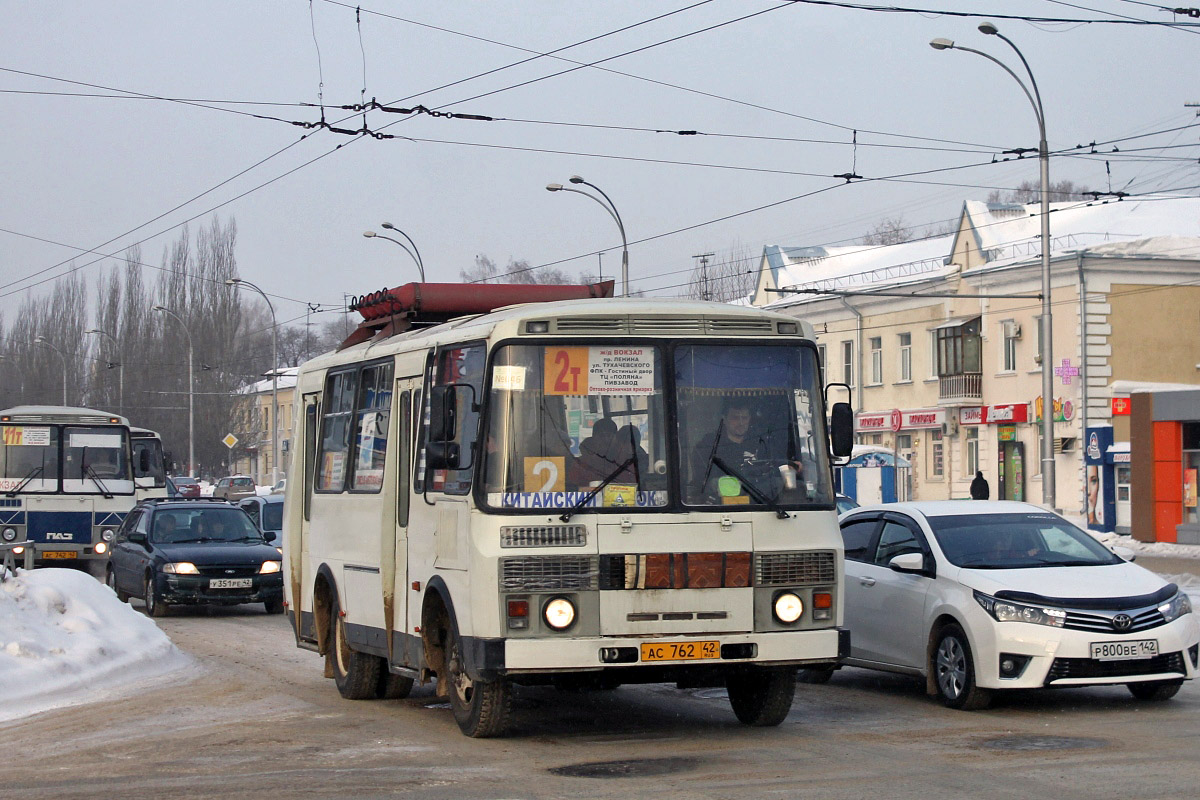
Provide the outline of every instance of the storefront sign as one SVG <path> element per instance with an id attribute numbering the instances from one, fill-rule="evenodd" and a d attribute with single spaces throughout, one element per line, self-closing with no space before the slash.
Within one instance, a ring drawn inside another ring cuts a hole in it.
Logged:
<path id="1" fill-rule="evenodd" d="M 1111 414 L 1114 416 L 1131 415 L 1131 398 L 1111 398 Z"/>
<path id="2" fill-rule="evenodd" d="M 864 412 L 856 415 L 856 432 L 873 432 L 896 431 L 906 429 L 917 429 L 940 428 L 945 421 L 945 409 L 894 410 L 882 412 Z"/>
<path id="3" fill-rule="evenodd" d="M 998 436 L 998 441 L 1005 442 L 1010 442 L 1017 441 L 1016 427 L 1012 425 L 1000 425 L 997 430 Z"/>
<path id="4" fill-rule="evenodd" d="M 1054 374 L 1059 376 L 1064 385 L 1071 385 L 1072 378 L 1080 375 L 1080 368 L 1071 365 L 1070 359 L 1063 359 L 1060 366 L 1054 368 Z"/>
<path id="5" fill-rule="evenodd" d="M 1112 454 L 1112 459 L 1114 464 L 1126 464 L 1131 463 L 1131 452 L 1117 452 Z"/>
<path id="6" fill-rule="evenodd" d="M 1074 415 L 1074 406 L 1073 401 L 1063 398 L 1055 398 L 1053 402 L 1054 404 L 1054 414 L 1053 419 L 1056 421 L 1069 421 L 1073 419 Z M 1036 420 L 1041 421 L 1042 417 L 1042 397 L 1038 396 L 1034 401 L 1034 412 Z"/>
<path id="7" fill-rule="evenodd" d="M 1004 405 L 969 407 L 960 408 L 960 424 L 967 425 L 1023 423 L 1028 421 L 1028 404 L 1002 404 Z"/>

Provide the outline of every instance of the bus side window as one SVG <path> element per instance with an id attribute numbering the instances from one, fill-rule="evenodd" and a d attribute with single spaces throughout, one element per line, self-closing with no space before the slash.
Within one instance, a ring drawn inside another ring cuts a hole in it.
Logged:
<path id="1" fill-rule="evenodd" d="M 397 462 L 399 466 L 399 473 L 397 481 L 397 524 L 401 527 L 407 527 L 409 520 L 409 491 L 411 424 L 412 403 L 409 392 L 401 392 L 400 399 L 399 440 L 398 444 L 400 449 L 397 455 Z"/>
<path id="2" fill-rule="evenodd" d="M 446 387 L 454 385 L 461 389 L 455 392 L 458 404 L 454 410 L 456 418 L 455 433 L 452 443 L 456 444 L 464 468 L 426 470 L 426 437 L 431 423 L 431 415 L 436 412 L 429 408 L 430 391 L 426 391 L 426 400 L 421 428 L 420 458 L 416 491 L 426 490 L 455 495 L 469 495 L 478 435 L 485 354 L 485 347 L 480 343 L 442 348 L 437 351 L 427 377 L 427 387 Z"/>
<path id="3" fill-rule="evenodd" d="M 327 377 L 324 395 L 321 433 L 315 478 L 315 492 L 339 493 L 345 490 L 346 478 L 350 467 L 351 431 L 354 420 L 354 409 L 358 371 L 350 371 L 331 374 Z"/>
<path id="4" fill-rule="evenodd" d="M 314 469 L 316 458 L 316 436 L 318 416 L 318 407 L 315 394 L 308 401 L 305 409 L 304 426 L 304 473 L 303 477 L 304 499 L 304 519 L 309 522 L 311 514 L 311 501 L 314 482 Z"/>

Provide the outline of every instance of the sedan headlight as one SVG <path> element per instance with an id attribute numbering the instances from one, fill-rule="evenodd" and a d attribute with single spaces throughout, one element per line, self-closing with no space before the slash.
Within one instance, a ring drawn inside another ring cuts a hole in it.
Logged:
<path id="1" fill-rule="evenodd" d="M 9 542 L 14 541 L 17 536 L 17 531 L 11 527 L 5 527 L 1 535 L 4 541 Z"/>
<path id="2" fill-rule="evenodd" d="M 163 573 L 183 575 L 195 575 L 199 574 L 197 567 L 192 562 L 175 562 L 165 564 L 162 569 Z"/>
<path id="3" fill-rule="evenodd" d="M 269 574 L 281 572 L 281 561 L 273 560 L 264 561 L 261 566 L 259 572 L 261 574 Z"/>
<path id="4" fill-rule="evenodd" d="M 976 600 L 992 617 L 1001 622 L 1022 622 L 1063 628 L 1067 613 L 1062 609 L 1021 604 L 1003 600 L 975 591 L 974 596 Z"/>
<path id="5" fill-rule="evenodd" d="M 1192 606 L 1189 596 L 1182 591 L 1180 591 L 1170 600 L 1158 607 L 1158 611 L 1162 614 L 1166 622 L 1174 621 L 1184 615 L 1192 612 Z"/>

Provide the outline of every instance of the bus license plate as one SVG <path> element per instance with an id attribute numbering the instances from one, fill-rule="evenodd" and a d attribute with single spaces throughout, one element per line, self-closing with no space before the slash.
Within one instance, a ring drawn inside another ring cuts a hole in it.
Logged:
<path id="1" fill-rule="evenodd" d="M 44 551 L 39 555 L 45 559 L 73 559 L 77 557 L 77 553 L 73 551 Z"/>
<path id="2" fill-rule="evenodd" d="M 248 588 L 252 588 L 252 578 L 235 578 L 231 579 L 210 579 L 209 584 L 209 589 L 227 589 Z"/>
<path id="3" fill-rule="evenodd" d="M 689 641 L 681 642 L 641 643 L 641 662 L 716 659 L 720 657 L 720 643 L 716 641 Z"/>
<path id="4" fill-rule="evenodd" d="M 1095 660 L 1104 661 L 1131 660 L 1155 657 L 1159 654 L 1157 640 L 1137 640 L 1131 641 L 1091 642 L 1091 658 Z"/>

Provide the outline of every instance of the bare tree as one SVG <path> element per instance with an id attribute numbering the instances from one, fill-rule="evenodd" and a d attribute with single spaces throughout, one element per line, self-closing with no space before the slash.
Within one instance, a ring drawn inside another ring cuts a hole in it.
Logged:
<path id="1" fill-rule="evenodd" d="M 896 217 L 886 218 L 878 223 L 872 230 L 865 234 L 862 240 L 862 244 L 875 246 L 884 245 L 892 245 L 912 241 L 916 236 L 915 232 L 905 223 L 903 217 Z"/>
<path id="2" fill-rule="evenodd" d="M 460 278 L 465 283 L 551 284 L 569 284 L 575 282 L 568 274 L 558 268 L 531 268 L 527 260 L 510 260 L 504 268 L 500 268 L 491 258 L 483 254 L 475 256 L 475 267 L 460 271 Z"/>
<path id="3" fill-rule="evenodd" d="M 1040 188 L 1040 183 L 1026 180 L 1022 182 L 1014 189 L 1006 192 L 1001 190 L 993 190 L 987 197 L 988 202 L 995 203 L 1029 204 L 1039 202 L 1041 197 Z M 1049 188 L 1049 198 L 1051 202 L 1061 202 L 1081 200 L 1087 199 L 1085 192 L 1089 191 L 1086 186 L 1077 185 L 1072 181 L 1065 179 L 1057 182 L 1051 182 Z"/>
<path id="4" fill-rule="evenodd" d="M 723 302 L 729 302 L 746 298 L 752 294 L 755 287 L 760 259 L 750 247 L 738 240 L 725 250 L 696 263 L 687 283 L 681 294 L 685 297 Z"/>

